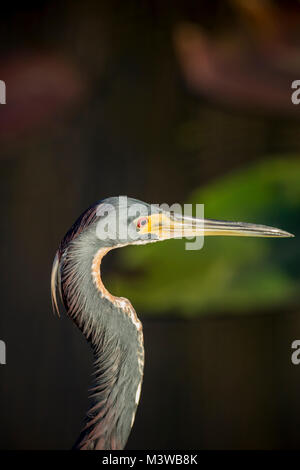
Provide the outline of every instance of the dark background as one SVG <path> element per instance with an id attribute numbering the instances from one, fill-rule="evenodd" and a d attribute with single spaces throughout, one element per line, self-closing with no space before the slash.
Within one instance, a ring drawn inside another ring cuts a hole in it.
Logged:
<path id="1" fill-rule="evenodd" d="M 285 202 L 267 210 L 264 199 L 259 197 L 259 223 L 280 225 L 283 229 L 299 233 L 300 169 L 299 107 L 291 103 L 291 82 L 300 78 L 300 9 L 298 1 L 123 1 L 101 2 L 90 0 L 83 2 L 39 2 L 1 7 L 0 30 L 0 79 L 7 83 L 7 105 L 0 105 L 1 213 L 1 296 L 0 337 L 7 345 L 7 365 L 0 365 L 0 449 L 69 449 L 77 438 L 88 403 L 87 393 L 92 369 L 92 355 L 80 332 L 64 314 L 60 320 L 52 314 L 49 283 L 52 261 L 61 238 L 79 214 L 92 203 L 107 196 L 125 194 L 151 203 L 185 203 L 198 188 L 209 188 L 240 171 L 248 177 L 247 168 L 265 161 L 271 170 L 279 155 L 284 166 L 284 183 L 273 184 L 277 199 Z M 140 405 L 127 449 L 265 449 L 300 448 L 300 368 L 291 363 L 291 342 L 300 337 L 299 294 L 299 243 L 296 239 L 275 241 L 278 245 L 248 245 L 274 248 L 272 258 L 281 273 L 276 284 L 270 284 L 267 301 L 255 296 L 256 304 L 234 297 L 235 283 L 229 288 L 224 309 L 221 294 L 218 305 L 201 304 L 201 288 L 195 295 L 191 317 L 183 299 L 175 308 L 171 300 L 176 291 L 161 292 L 162 307 L 153 312 L 150 306 L 153 294 L 147 282 L 148 261 L 129 275 L 119 252 L 107 258 L 104 276 L 109 284 L 115 273 L 125 276 L 133 291 L 139 290 L 137 308 L 144 325 L 146 355 L 145 376 Z M 233 197 L 240 205 L 240 212 L 246 221 L 254 192 L 253 185 L 239 184 L 248 198 Z M 221 210 L 223 198 L 211 189 L 216 218 L 227 218 L 231 204 Z M 231 245 L 208 242 L 207 249 L 217 262 Z M 252 294 L 252 280 L 267 265 L 273 273 L 271 260 L 259 263 L 245 288 Z M 219 278 L 217 264 L 208 282 L 218 298 Z M 176 250 L 159 265 L 159 273 L 176 261 Z M 198 275 L 206 279 L 207 271 L 201 267 L 202 251 L 193 253 L 199 267 Z M 189 263 L 176 265 L 179 278 L 189 274 Z M 228 259 L 224 271 L 243 275 L 243 265 L 238 272 Z"/>

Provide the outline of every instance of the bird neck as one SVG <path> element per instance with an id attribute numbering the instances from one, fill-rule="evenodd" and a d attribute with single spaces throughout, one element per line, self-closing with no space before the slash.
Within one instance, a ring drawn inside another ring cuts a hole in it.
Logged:
<path id="1" fill-rule="evenodd" d="M 109 249 L 77 239 L 75 243 L 71 243 L 61 259 L 61 277 L 62 295 L 67 312 L 72 319 L 80 329 L 92 347 L 95 361 L 95 383 L 91 394 L 92 403 L 86 416 L 85 425 L 75 445 L 77 449 L 120 449 L 124 448 L 133 424 L 140 394 L 143 375 L 144 355 L 142 327 L 130 302 L 126 299 L 114 297 L 105 288 L 101 279 L 100 266 L 103 257 Z"/>

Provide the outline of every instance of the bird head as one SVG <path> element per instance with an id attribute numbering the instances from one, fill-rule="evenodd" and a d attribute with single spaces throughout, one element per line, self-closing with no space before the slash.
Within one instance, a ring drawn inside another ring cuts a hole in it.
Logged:
<path id="1" fill-rule="evenodd" d="M 263 225 L 239 222 L 224 221 L 193 217 L 174 212 L 174 211 L 161 209 L 161 206 L 148 204 L 125 196 L 119 196 L 105 199 L 99 203 L 96 209 L 96 216 L 94 220 L 93 228 L 95 228 L 97 238 L 106 246 L 110 247 L 123 246 L 131 244 L 144 244 L 176 238 L 214 236 L 241 236 L 264 237 L 292 237 L 293 235 L 283 230 Z"/>

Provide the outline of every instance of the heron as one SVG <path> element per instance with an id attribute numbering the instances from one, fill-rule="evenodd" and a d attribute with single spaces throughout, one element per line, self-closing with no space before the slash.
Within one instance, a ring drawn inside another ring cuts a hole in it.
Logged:
<path id="1" fill-rule="evenodd" d="M 105 255 L 112 250 L 130 245 L 142 245 L 175 238 L 205 236 L 293 237 L 290 233 L 276 228 L 256 224 L 215 220 L 182 215 L 132 198 L 119 196 L 104 199 L 90 206 L 75 222 L 63 238 L 55 255 L 51 276 L 51 297 L 54 311 L 60 315 L 58 295 L 68 315 L 81 331 L 91 346 L 94 358 L 94 377 L 95 383 L 92 392 L 90 406 L 86 415 L 84 425 L 73 448 L 80 450 L 119 450 L 124 449 L 133 425 L 141 393 L 144 365 L 144 352 L 142 324 L 129 300 L 112 294 L 104 286 L 101 275 L 101 264 Z"/>

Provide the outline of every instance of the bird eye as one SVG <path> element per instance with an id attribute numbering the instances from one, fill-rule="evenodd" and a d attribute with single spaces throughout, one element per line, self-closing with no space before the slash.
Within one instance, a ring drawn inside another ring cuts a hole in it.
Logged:
<path id="1" fill-rule="evenodd" d="M 140 228 L 143 226 L 145 226 L 148 222 L 148 218 L 146 217 L 141 217 L 137 222 L 137 227 Z"/>

